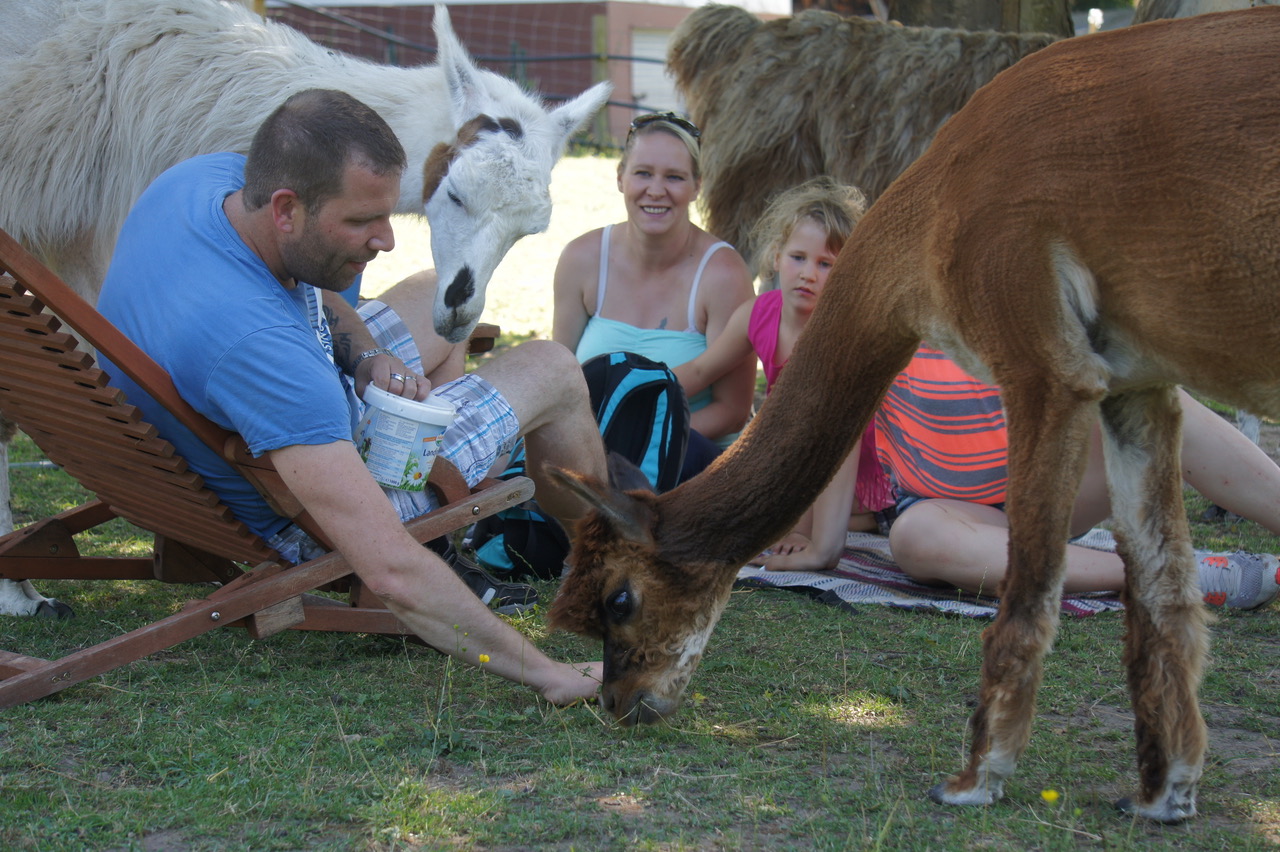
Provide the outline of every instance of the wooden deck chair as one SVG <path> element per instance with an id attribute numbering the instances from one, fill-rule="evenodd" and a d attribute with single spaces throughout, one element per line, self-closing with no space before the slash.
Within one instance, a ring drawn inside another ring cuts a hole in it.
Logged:
<path id="1" fill-rule="evenodd" d="M 225 625 L 245 626 L 256 639 L 290 628 L 393 634 L 410 632 L 361 585 L 342 556 L 335 552 L 299 565 L 290 565 L 238 520 L 218 498 L 108 381 L 80 341 L 101 352 L 211 446 L 240 468 L 275 508 L 324 541 L 266 459 L 252 459 L 239 436 L 225 431 L 195 411 L 178 395 L 168 375 L 124 335 L 10 237 L 0 229 L 0 413 L 16 424 L 52 459 L 98 498 L 0 538 L 0 577 L 8 579 L 153 579 L 174 583 L 220 583 L 218 588 L 179 613 L 53 661 L 0 650 L 0 708 L 33 700 Z M 452 464 L 437 458 L 429 480 L 443 507 L 405 525 L 419 542 L 432 540 L 532 497 L 530 480 L 488 481 L 471 491 Z M 74 536 L 120 516 L 155 534 L 153 553 L 144 558 L 82 556 Z M 314 594 L 317 590 L 346 592 L 346 602 Z"/>

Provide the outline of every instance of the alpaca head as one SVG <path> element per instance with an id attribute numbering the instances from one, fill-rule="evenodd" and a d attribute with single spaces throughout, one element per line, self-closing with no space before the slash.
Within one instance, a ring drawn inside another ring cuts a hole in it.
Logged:
<path id="1" fill-rule="evenodd" d="M 602 82 L 550 112 L 513 81 L 477 67 L 453 33 L 446 6 L 438 5 L 433 23 L 439 46 L 439 63 L 445 76 L 456 139 L 436 146 L 424 165 L 422 204 L 431 229 L 432 256 L 440 281 L 433 312 L 435 331 L 453 343 L 465 340 L 479 319 L 485 300 L 485 289 L 496 266 L 519 238 L 546 230 L 552 209 L 549 188 L 552 167 L 571 136 L 604 104 L 612 87 Z"/>
<path id="2" fill-rule="evenodd" d="M 550 626 L 600 639 L 603 643 L 604 676 L 601 703 L 621 724 L 652 723 L 675 712 L 728 597 L 731 583 L 720 583 L 719 566 L 684 559 L 659 543 L 663 515 L 657 495 L 645 490 L 624 491 L 569 472 L 554 471 L 552 475 L 595 508 L 578 523 L 569 570 L 549 614 Z"/>

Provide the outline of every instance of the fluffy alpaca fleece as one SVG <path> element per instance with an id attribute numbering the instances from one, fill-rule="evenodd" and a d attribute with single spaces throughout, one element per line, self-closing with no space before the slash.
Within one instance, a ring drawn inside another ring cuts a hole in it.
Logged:
<path id="1" fill-rule="evenodd" d="M 486 286 L 495 267 L 518 238 L 545 229 L 550 218 L 550 172 L 566 141 L 604 103 L 610 87 L 603 83 L 550 112 L 512 81 L 475 67 L 454 35 L 443 5 L 434 10 L 440 64 L 408 69 L 379 65 L 328 51 L 287 26 L 263 21 L 239 3 L 207 0 L 0 0 L 0 225 L 91 301 L 95 300 L 121 225 L 135 200 L 159 173 L 190 156 L 220 151 L 246 152 L 260 122 L 292 93 L 312 87 L 345 90 L 379 112 L 399 137 L 409 160 L 401 185 L 399 212 L 425 214 L 432 224 L 433 260 L 441 281 L 435 307 L 435 329 L 453 343 L 465 339 L 481 314 Z M 46 603 L 31 587 L 0 579 L 0 614 L 31 615 Z M 0 419 L 0 535 L 13 529 L 8 507 L 7 440 L 13 427 Z"/>
<path id="2" fill-rule="evenodd" d="M 214 0 L 48 0 L 39 16 L 21 10 L 32 0 L 0 0 L 0 20 L 15 19 L 26 33 L 45 26 L 48 38 L 0 57 L 0 225 L 84 294 L 95 296 L 122 221 L 139 193 L 164 169 L 193 155 L 226 150 L 245 152 L 259 123 L 281 102 L 298 90 L 316 87 L 343 89 L 378 110 L 399 136 L 410 161 L 402 185 L 400 212 L 423 213 L 423 165 L 436 144 L 453 141 L 457 128 L 479 113 L 515 120 L 524 131 L 519 141 L 488 133 L 487 153 L 470 155 L 496 164 L 486 182 L 526 196 L 509 217 L 534 216 L 514 223 L 519 235 L 537 230 L 549 212 L 549 173 L 567 138 L 608 96 L 604 85 L 551 112 L 512 81 L 474 67 L 454 36 L 442 6 L 435 11 L 441 64 L 407 69 L 379 65 L 330 51 L 285 25 L 264 21 L 242 5 Z M 510 246 L 505 234 L 450 233 L 472 254 L 482 241 L 494 264 Z M 473 279 L 481 297 L 490 272 L 472 265 Z M 435 257 L 442 281 L 453 280 L 447 258 Z"/>
<path id="3" fill-rule="evenodd" d="M 1184 17 L 1207 13 L 1238 10 L 1258 6 L 1280 4 L 1280 0 L 1140 0 L 1136 7 L 1131 26 L 1153 20 Z"/>
<path id="4" fill-rule="evenodd" d="M 872 202 L 927 147 L 940 125 L 963 105 L 978 88 L 1019 59 L 1055 41 L 1055 36 L 904 27 L 813 10 L 765 23 L 740 7 L 710 4 L 695 10 L 672 35 L 667 64 L 694 120 L 703 130 L 703 188 L 701 204 L 709 231 L 733 244 L 753 263 L 749 232 L 773 195 L 808 178 L 824 173 L 861 188 Z"/>

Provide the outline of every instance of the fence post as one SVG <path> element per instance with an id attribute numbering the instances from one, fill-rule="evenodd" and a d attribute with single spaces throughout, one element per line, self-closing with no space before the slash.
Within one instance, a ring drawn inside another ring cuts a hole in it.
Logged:
<path id="1" fill-rule="evenodd" d="M 610 81 L 608 33 L 608 20 L 606 15 L 594 15 L 592 19 L 592 36 L 593 52 L 597 55 L 593 65 L 593 82 Z M 594 122 L 595 145 L 602 147 L 611 143 L 612 137 L 610 130 L 610 107 L 607 105 L 598 112 Z"/>

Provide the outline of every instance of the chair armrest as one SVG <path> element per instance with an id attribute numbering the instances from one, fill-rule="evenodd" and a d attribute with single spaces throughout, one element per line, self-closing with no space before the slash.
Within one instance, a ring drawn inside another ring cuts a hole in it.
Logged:
<path id="1" fill-rule="evenodd" d="M 468 343 L 468 355 L 475 355 L 490 351 L 494 348 L 497 338 L 501 332 L 499 325 L 488 323 L 479 323 L 473 330 Z"/>

